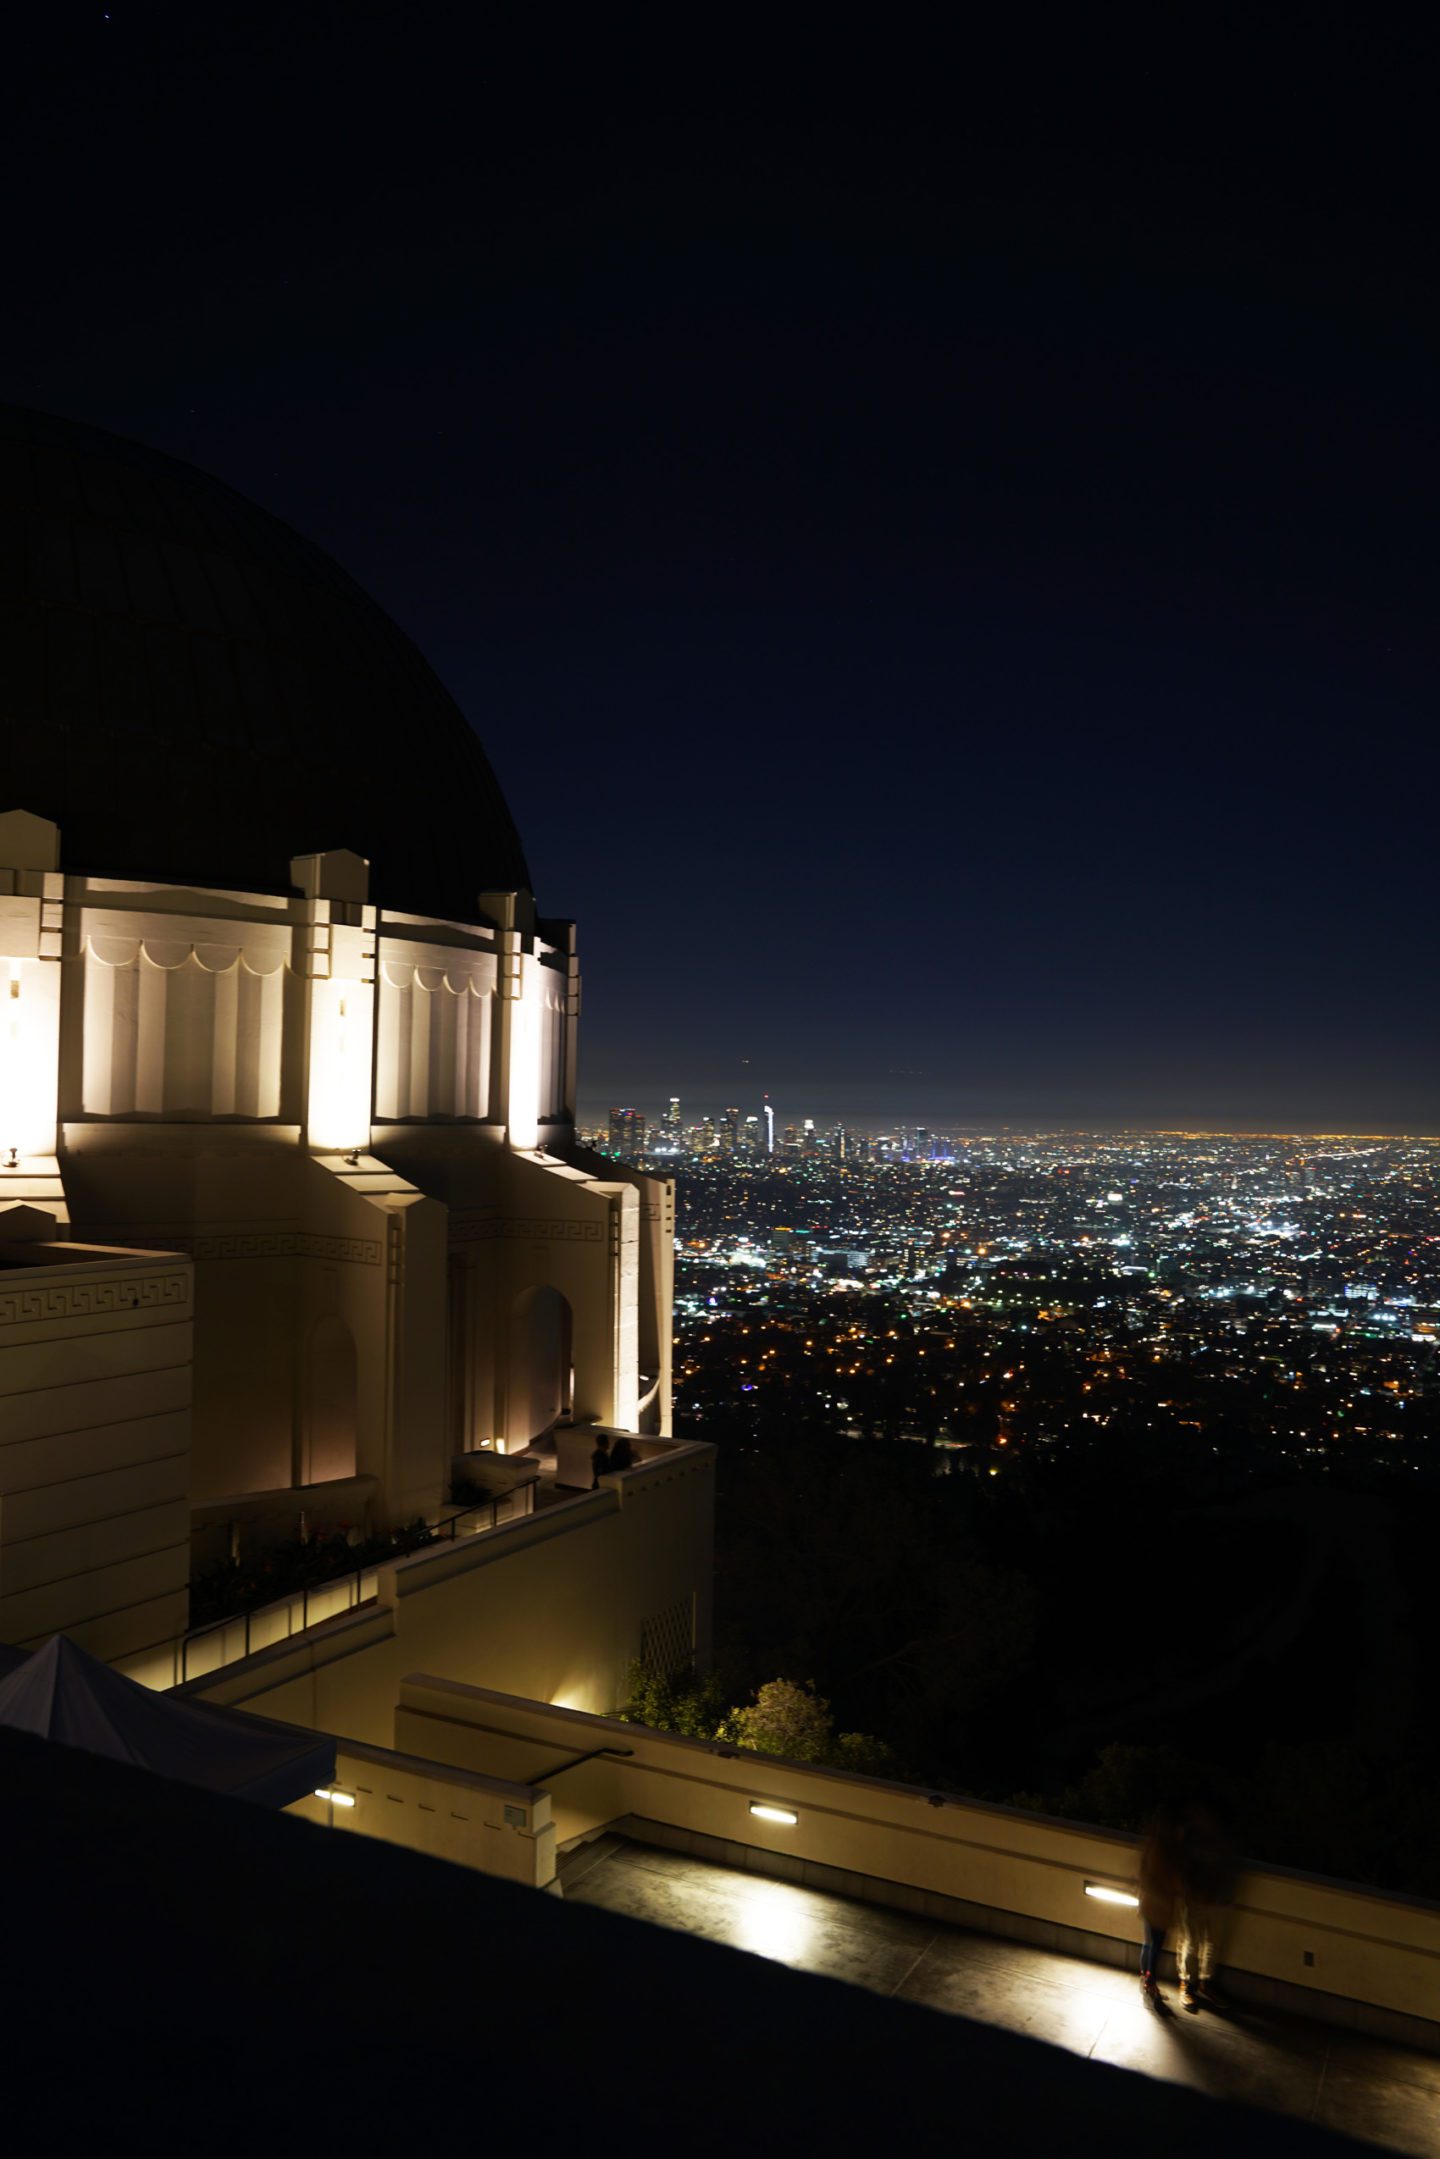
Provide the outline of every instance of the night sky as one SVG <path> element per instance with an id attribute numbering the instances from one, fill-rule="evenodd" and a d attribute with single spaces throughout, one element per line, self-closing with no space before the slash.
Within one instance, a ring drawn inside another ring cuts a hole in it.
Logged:
<path id="1" fill-rule="evenodd" d="M 475 723 L 517 814 L 545 912 L 578 916 L 586 984 L 581 1104 L 776 1100 L 778 1113 L 999 1123 L 1167 1123 L 1440 1131 L 1435 1005 L 1436 251 L 1427 150 L 1438 85 L 1428 10 L 1021 10 L 945 46 L 870 19 L 869 43 L 839 43 L 833 10 L 781 51 L 766 17 L 607 12 L 583 49 L 558 11 L 501 34 L 482 11 L 406 6 L 178 7 L 54 7 L 6 47 L 3 397 L 111 427 L 209 468 L 331 550 L 418 640 Z"/>

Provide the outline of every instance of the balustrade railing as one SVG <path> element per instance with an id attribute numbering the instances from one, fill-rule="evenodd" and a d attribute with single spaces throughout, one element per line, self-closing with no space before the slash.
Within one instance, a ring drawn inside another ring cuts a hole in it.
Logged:
<path id="1" fill-rule="evenodd" d="M 371 1566 L 306 1588 L 254 1610 L 229 1616 L 188 1632 L 178 1644 L 178 1684 L 183 1684 L 287 1640 L 322 1621 L 339 1617 L 376 1597 L 378 1569 Z"/>
<path id="2" fill-rule="evenodd" d="M 222 1618 L 190 1631 L 176 1643 L 175 1685 L 200 1678 L 283 1642 L 317 1624 L 344 1615 L 376 1598 L 378 1567 L 371 1566 L 302 1589 L 256 1609 Z M 465 1506 L 436 1526 L 436 1540 L 404 1556 L 422 1559 L 439 1545 L 479 1534 L 530 1514 L 534 1505 L 533 1480 Z"/>

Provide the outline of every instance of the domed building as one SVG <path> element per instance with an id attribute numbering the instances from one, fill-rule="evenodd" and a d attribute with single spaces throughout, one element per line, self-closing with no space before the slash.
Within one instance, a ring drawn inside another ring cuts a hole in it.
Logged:
<path id="1" fill-rule="evenodd" d="M 67 1440 L 66 1479 L 108 1480 L 110 1513 L 143 1491 L 153 1549 L 127 1553 L 79 1616 L 106 1656 L 130 1656 L 171 1635 L 190 1570 L 279 1534 L 443 1520 L 454 1489 L 507 1484 L 499 1458 L 524 1455 L 538 1493 L 589 1488 L 590 1427 L 620 1427 L 657 1446 L 669 1433 L 673 1194 L 667 1182 L 577 1150 L 573 1124 L 580 982 L 573 924 L 539 916 L 518 834 L 488 761 L 464 717 L 411 643 L 331 559 L 227 487 L 169 458 L 57 418 L 0 411 L 0 729 L 0 1209 L 25 1207 L 30 1242 L 182 1263 L 193 1286 L 193 1398 L 180 1308 L 106 1378 L 105 1444 Z M 0 1553 L 0 1639 L 36 1638 L 76 1614 L 4 1562 L 16 1513 L 9 1495 Z M 184 1533 L 155 1472 L 165 1458 L 184 1463 Z"/>

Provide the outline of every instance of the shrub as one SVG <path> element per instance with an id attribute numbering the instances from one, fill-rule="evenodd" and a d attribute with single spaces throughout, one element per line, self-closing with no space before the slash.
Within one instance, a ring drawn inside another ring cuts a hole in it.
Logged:
<path id="1" fill-rule="evenodd" d="M 835 1744 L 829 1704 L 810 1688 L 780 1678 L 761 1685 L 751 1706 L 732 1709 L 728 1734 L 737 1744 L 760 1753 L 813 1763 L 827 1762 L 834 1754 Z"/>

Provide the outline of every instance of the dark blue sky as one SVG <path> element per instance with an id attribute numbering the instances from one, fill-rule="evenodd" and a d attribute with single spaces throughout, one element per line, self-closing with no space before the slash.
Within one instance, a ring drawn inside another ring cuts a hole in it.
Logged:
<path id="1" fill-rule="evenodd" d="M 579 917 L 586 974 L 585 1098 L 736 1100 L 767 1085 L 782 1109 L 995 1120 L 1173 1121 L 1440 1129 L 1434 1002 L 1436 360 L 1424 152 L 1436 52 L 1353 9 L 1095 17 L 1016 11 L 960 48 L 836 45 L 832 28 L 785 54 L 726 19 L 726 50 L 671 49 L 627 16 L 582 52 L 541 22 L 525 50 L 428 7 L 194 9 L 54 9 L 8 83 L 11 228 L 0 393 L 130 433 L 215 471 L 329 547 L 417 638 L 478 726 L 518 816 L 545 910 Z"/>

